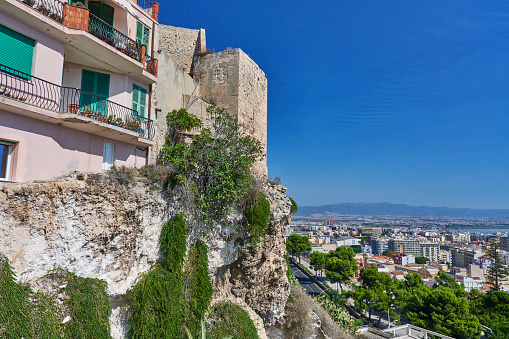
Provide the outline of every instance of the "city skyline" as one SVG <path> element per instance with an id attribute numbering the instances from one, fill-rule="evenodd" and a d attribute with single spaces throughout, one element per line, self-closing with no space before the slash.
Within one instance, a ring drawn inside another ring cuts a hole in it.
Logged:
<path id="1" fill-rule="evenodd" d="M 221 2 L 200 3 L 192 2 L 172 4 L 172 10 L 161 12 L 162 21 L 172 25 L 207 29 L 207 46 L 217 51 L 230 47 L 242 47 L 264 70 L 268 79 L 268 158 L 269 176 L 280 176 L 290 195 L 301 205 L 320 205 L 341 202 L 384 202 L 465 208 L 509 208 L 509 183 L 507 172 L 509 161 L 507 154 L 509 117 L 506 113 L 509 103 L 509 70 L 507 66 L 509 22 L 509 5 L 499 1 L 481 4 L 471 1 L 434 2 L 366 1 L 358 3 L 325 1 L 316 3 L 297 1 L 288 6 L 267 1 L 253 3 Z"/>

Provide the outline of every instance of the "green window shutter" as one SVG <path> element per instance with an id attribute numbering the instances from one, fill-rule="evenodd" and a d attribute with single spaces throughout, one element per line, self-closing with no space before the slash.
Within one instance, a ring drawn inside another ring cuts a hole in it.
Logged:
<path id="1" fill-rule="evenodd" d="M 139 112 L 139 98 L 140 92 L 139 88 L 141 88 L 135 84 L 133 84 L 132 97 L 132 109 L 138 112 Z"/>
<path id="2" fill-rule="evenodd" d="M 146 54 L 149 55 L 149 46 L 150 28 L 146 26 L 146 25 L 139 21 L 137 21 L 136 34 L 136 42 L 142 45 L 146 45 Z"/>
<path id="3" fill-rule="evenodd" d="M 139 21 L 137 21 L 136 32 L 136 42 L 142 44 L 143 38 L 143 24 Z"/>
<path id="4" fill-rule="evenodd" d="M 147 94 L 147 90 L 135 84 L 133 84 L 132 99 L 132 109 L 137 111 L 139 116 L 141 117 L 145 117 L 146 109 Z"/>
<path id="5" fill-rule="evenodd" d="M 7 26 L 0 25 L 0 64 L 24 73 L 31 74 L 35 42 L 36 41 L 6 27 Z M 29 79 L 30 77 L 15 72 L 9 71 L 11 73 L 24 78 Z M 7 70 L 2 66 L 3 71 Z"/>
<path id="6" fill-rule="evenodd" d="M 82 110 L 87 109 L 95 113 L 100 113 L 107 116 L 108 104 L 107 99 L 109 98 L 109 91 L 110 75 L 91 71 L 83 69 L 82 73 L 81 90 L 89 93 L 81 92 L 80 99 L 80 109 Z M 96 97 L 100 97 L 106 99 L 106 100 L 102 100 Z"/>
<path id="7" fill-rule="evenodd" d="M 112 26 L 113 26 L 114 12 L 114 8 L 110 6 L 103 3 L 102 6 L 102 15 L 101 19 L 105 20 L 104 21 Z"/>
<path id="8" fill-rule="evenodd" d="M 141 87 L 139 88 L 140 90 L 139 111 L 138 111 L 140 116 L 145 118 L 146 108 L 147 90 Z"/>
<path id="9" fill-rule="evenodd" d="M 100 18 L 102 17 L 101 4 L 101 2 L 97 1 L 89 1 L 88 6 L 89 12 Z"/>

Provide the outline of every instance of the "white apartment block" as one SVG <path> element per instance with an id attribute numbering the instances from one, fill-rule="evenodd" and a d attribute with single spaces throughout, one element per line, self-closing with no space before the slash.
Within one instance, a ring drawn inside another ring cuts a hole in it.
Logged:
<path id="1" fill-rule="evenodd" d="M 421 243 L 420 246 L 420 256 L 428 259 L 432 262 L 438 262 L 440 258 L 440 248 L 438 243 L 434 243 L 428 242 L 430 243 Z"/>

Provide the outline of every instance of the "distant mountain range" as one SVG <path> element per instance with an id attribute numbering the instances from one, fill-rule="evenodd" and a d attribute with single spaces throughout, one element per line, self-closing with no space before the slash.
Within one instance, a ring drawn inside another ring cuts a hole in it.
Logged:
<path id="1" fill-rule="evenodd" d="M 418 217 L 462 217 L 466 218 L 470 217 L 483 218 L 509 218 L 509 209 L 480 209 L 458 208 L 439 207 L 417 206 L 411 206 L 403 204 L 381 203 L 339 203 L 330 205 L 316 206 L 299 206 L 298 210 L 294 215 L 300 217 L 325 216 L 329 214 L 346 215 L 373 216 L 395 216 Z"/>

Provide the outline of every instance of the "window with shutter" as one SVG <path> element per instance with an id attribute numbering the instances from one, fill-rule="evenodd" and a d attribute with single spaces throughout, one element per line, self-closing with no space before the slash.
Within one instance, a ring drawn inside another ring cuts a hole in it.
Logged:
<path id="1" fill-rule="evenodd" d="M 150 28 L 141 22 L 137 20 L 136 35 L 136 42 L 142 45 L 146 45 L 146 54 L 149 55 L 149 46 Z"/>
<path id="2" fill-rule="evenodd" d="M 107 117 L 109 91 L 110 75 L 83 69 L 82 74 L 81 87 L 82 91 L 80 97 L 80 110 L 88 110 L 95 114 L 99 114 Z"/>
<path id="3" fill-rule="evenodd" d="M 32 70 L 33 56 L 34 52 L 35 40 L 32 39 L 0 24 L 0 64 L 6 67 L 0 66 L 0 70 L 11 73 L 11 74 L 30 80 L 29 76 L 15 71 L 19 71 L 27 74 L 31 74 Z M 9 68 L 14 70 L 7 69 Z"/>
<path id="4" fill-rule="evenodd" d="M 133 84 L 132 99 L 132 109 L 138 112 L 138 116 L 143 118 L 147 115 L 145 115 L 146 111 L 147 91 L 146 89 L 142 87 L 135 84 Z"/>
<path id="5" fill-rule="evenodd" d="M 114 8 L 102 2 L 98 1 L 89 1 L 88 6 L 88 8 L 90 12 L 110 25 L 113 26 L 114 12 Z"/>
<path id="6" fill-rule="evenodd" d="M 12 147 L 15 143 L 13 142 L 0 140 L 0 180 L 10 180 L 10 169 L 11 159 Z"/>

